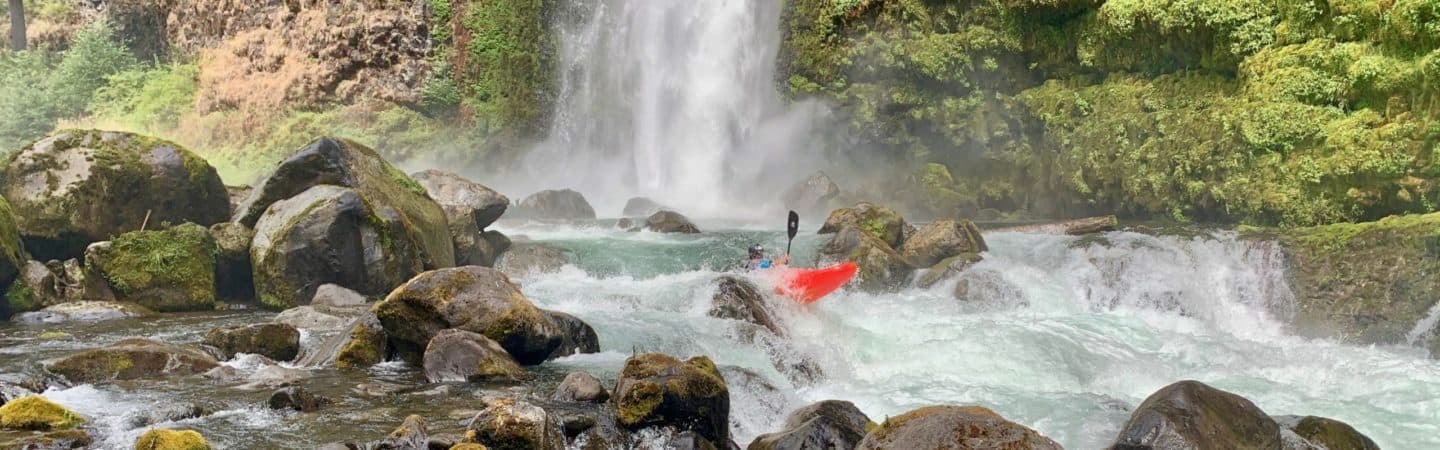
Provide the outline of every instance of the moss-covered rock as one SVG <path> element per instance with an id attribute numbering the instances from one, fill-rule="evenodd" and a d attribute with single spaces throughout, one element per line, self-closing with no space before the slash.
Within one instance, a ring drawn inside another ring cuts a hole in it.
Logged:
<path id="1" fill-rule="evenodd" d="M 45 370 L 64 377 L 72 383 L 96 383 L 115 380 L 152 379 L 198 374 L 214 368 L 220 365 L 216 359 L 198 350 L 148 339 L 125 339 L 103 348 L 83 351 L 46 363 Z"/>
<path id="2" fill-rule="evenodd" d="M 281 163 L 270 176 L 261 182 L 240 210 L 234 221 L 254 227 L 259 234 L 264 232 L 257 224 L 272 204 L 298 195 L 315 186 L 330 185 L 347 187 L 354 190 L 369 210 L 387 224 L 383 240 L 404 241 L 402 246 L 413 249 L 423 269 L 454 266 L 454 256 L 445 213 L 420 184 L 384 160 L 375 150 L 346 139 L 320 138 L 299 150 Z"/>
<path id="3" fill-rule="evenodd" d="M 423 418 L 418 415 L 410 415 L 393 431 L 378 443 L 375 447 L 379 449 L 413 450 L 427 449 L 429 433 Z"/>
<path id="4" fill-rule="evenodd" d="M 336 355 L 336 365 L 340 368 L 365 368 L 384 361 L 389 353 L 388 336 L 383 327 L 373 313 L 367 313 L 355 321 L 348 333 L 348 340 L 343 344 Z"/>
<path id="5" fill-rule="evenodd" d="M 786 420 L 782 431 L 758 436 L 747 448 L 747 450 L 790 450 L 828 448 L 841 449 L 853 449 L 866 435 L 870 428 L 877 426 L 870 419 L 851 403 L 846 401 L 828 400 L 809 405 L 793 412 Z"/>
<path id="6" fill-rule="evenodd" d="M 1324 417 L 1308 416 L 1279 416 L 1275 418 L 1282 426 L 1308 442 L 1315 448 L 1336 449 L 1376 450 L 1380 448 L 1375 442 L 1346 423 Z"/>
<path id="7" fill-rule="evenodd" d="M 408 361 L 419 362 L 430 339 L 442 330 L 456 328 L 481 334 L 497 342 L 521 364 L 528 365 L 543 363 L 562 342 L 561 332 L 543 311 L 535 307 L 505 275 L 498 270 L 474 266 L 426 271 L 394 290 L 386 299 L 374 305 L 373 310 L 387 333 L 392 350 Z"/>
<path id="8" fill-rule="evenodd" d="M 161 231 L 138 231 L 122 234 L 108 243 L 98 243 L 86 249 L 86 266 L 102 275 L 114 289 L 118 299 L 137 303 L 156 311 L 189 311 L 213 309 L 216 303 L 216 256 L 218 249 L 212 236 L 206 228 L 192 223 L 187 223 Z"/>
<path id="9" fill-rule="evenodd" d="M 1375 222 L 1299 228 L 1282 232 L 1280 238 L 1288 250 L 1291 281 L 1296 303 L 1292 323 L 1298 333 L 1306 336 L 1329 337 L 1362 344 L 1411 344 L 1426 347 L 1434 354 L 1440 354 L 1440 334 L 1428 329 L 1412 337 L 1415 328 L 1440 299 L 1434 288 L 1440 281 L 1440 213 L 1391 217 Z"/>
<path id="10" fill-rule="evenodd" d="M 204 160 L 174 143 L 135 134 L 88 130 L 61 130 L 12 154 L 0 175 L 0 194 L 10 201 L 27 250 L 41 259 L 62 259 L 80 256 L 87 245 L 139 228 L 145 223 L 154 224 L 192 222 L 207 226 L 224 220 L 229 210 L 226 190 L 215 170 Z"/>
<path id="11" fill-rule="evenodd" d="M 657 353 L 647 353 L 630 357 L 622 370 L 615 392 L 614 405 L 618 422 L 625 427 L 634 430 L 654 426 L 693 431 L 711 442 L 728 442 L 729 394 L 725 380 L 711 360 L 703 355 L 682 362 L 674 357 Z"/>
<path id="12" fill-rule="evenodd" d="M 859 450 L 872 450 L 896 448 L 964 449 L 979 448 L 1052 449 L 1059 450 L 1060 446 L 1052 440 L 1028 428 L 1009 421 L 987 408 L 976 406 L 931 406 L 914 410 L 888 419 L 870 432 L 855 448 Z"/>
<path id="13" fill-rule="evenodd" d="M 426 379 L 431 382 L 482 381 L 495 379 L 508 380 L 517 380 L 525 377 L 525 372 L 504 349 L 492 340 L 480 334 L 458 329 L 447 329 L 441 331 L 431 338 L 425 349 L 423 357 L 423 366 Z"/>
<path id="14" fill-rule="evenodd" d="M 39 395 L 32 395 L 9 401 L 0 407 L 0 428 L 16 430 L 55 430 L 72 428 L 85 422 L 79 415 L 68 409 L 52 402 Z"/>
<path id="15" fill-rule="evenodd" d="M 236 222 L 222 222 L 211 226 L 209 230 L 217 246 L 215 269 L 215 279 L 217 294 L 220 298 L 233 301 L 251 301 L 255 299 L 252 262 L 251 263 L 250 248 L 255 232 L 250 228 Z"/>
<path id="16" fill-rule="evenodd" d="M 566 441 L 559 422 L 542 408 L 525 402 L 513 399 L 499 399 L 489 403 L 486 408 L 473 418 L 467 428 L 467 432 L 473 432 L 476 441 L 486 443 L 491 448 L 498 450 L 558 450 L 566 448 Z"/>
<path id="17" fill-rule="evenodd" d="M 857 276 L 859 287 L 872 292 L 881 292 L 894 290 L 904 286 L 909 282 L 915 269 L 904 257 L 881 240 L 855 226 L 845 226 L 820 248 L 821 262 L 830 263 L 849 261 L 856 263 L 859 268 Z"/>
<path id="18" fill-rule="evenodd" d="M 1136 409 L 1123 427 L 1114 445 L 1121 448 L 1234 448 L 1279 449 L 1283 443 L 1278 423 L 1248 400 L 1238 395 L 1217 389 L 1196 381 L 1181 381 L 1165 387 L 1150 396 Z"/>
<path id="19" fill-rule="evenodd" d="M 382 295 L 423 269 L 425 262 L 419 255 L 421 250 L 400 235 L 406 226 L 403 219 L 392 209 L 374 209 L 357 190 L 331 185 L 318 185 L 287 199 L 274 202 L 256 224 L 255 236 L 250 249 L 256 293 L 264 307 L 280 310 L 309 303 L 320 285 L 332 283 L 372 296 Z"/>
<path id="20" fill-rule="evenodd" d="M 917 267 L 930 267 L 945 259 L 968 253 L 978 253 L 988 250 L 978 227 L 969 220 L 947 220 L 934 221 L 921 228 L 908 239 L 900 250 L 905 258 Z"/>
<path id="21" fill-rule="evenodd" d="M 893 210 L 887 207 L 867 202 L 862 202 L 851 208 L 842 208 L 833 210 L 820 229 L 818 233 L 837 233 L 847 226 L 854 227 L 878 239 L 893 249 L 901 248 L 904 242 L 910 227 L 900 215 Z"/>
<path id="22" fill-rule="evenodd" d="M 204 336 L 202 342 L 217 349 L 224 359 L 233 358 L 237 353 L 258 354 L 276 361 L 290 361 L 298 355 L 300 347 L 300 333 L 294 326 L 280 323 L 264 323 L 212 329 Z"/>
<path id="23" fill-rule="evenodd" d="M 23 263 L 20 267 L 18 276 L 7 289 L 5 293 L 6 312 L 10 315 L 39 310 L 65 301 L 64 296 L 57 292 L 55 286 L 55 276 L 45 264 L 31 260 Z"/>
<path id="24" fill-rule="evenodd" d="M 157 428 L 148 430 L 135 440 L 135 450 L 209 450 L 210 446 L 199 432 L 191 430 L 174 430 Z"/>
<path id="25" fill-rule="evenodd" d="M 21 268 L 28 259 L 12 210 L 4 198 L 0 196 L 0 291 L 7 289 L 18 276 Z M 0 319 L 8 318 L 11 313 L 5 304 L 0 304 Z"/>

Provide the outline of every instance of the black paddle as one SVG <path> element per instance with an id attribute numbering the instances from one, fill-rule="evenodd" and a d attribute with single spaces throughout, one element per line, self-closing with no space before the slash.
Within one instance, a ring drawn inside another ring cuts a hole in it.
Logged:
<path id="1" fill-rule="evenodd" d="M 793 241 L 798 232 L 799 222 L 799 215 L 793 210 L 789 212 L 787 226 L 787 230 L 788 238 L 786 255 L 789 255 Z"/>

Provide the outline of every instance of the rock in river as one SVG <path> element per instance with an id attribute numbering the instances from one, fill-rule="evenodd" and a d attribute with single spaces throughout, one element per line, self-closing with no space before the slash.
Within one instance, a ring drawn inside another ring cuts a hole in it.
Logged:
<path id="1" fill-rule="evenodd" d="M 661 211 L 670 209 L 651 199 L 644 197 L 636 197 L 628 200 L 624 206 L 622 212 L 623 217 L 647 217 Z"/>
<path id="2" fill-rule="evenodd" d="M 566 442 L 559 422 L 542 408 L 525 402 L 513 399 L 499 399 L 492 402 L 470 421 L 466 431 L 473 432 L 476 441 L 501 449 L 560 450 L 566 448 Z"/>
<path id="3" fill-rule="evenodd" d="M 134 302 L 153 310 L 162 312 L 181 311 L 213 310 L 217 301 L 216 284 L 216 256 L 219 250 L 208 228 L 188 223 L 160 231 L 138 231 L 121 234 L 112 241 L 97 243 L 88 247 L 85 253 L 86 266 L 102 275 L 110 284 L 119 300 Z"/>
<path id="4" fill-rule="evenodd" d="M 593 208 L 583 195 L 572 189 L 540 191 L 527 197 L 520 202 L 516 211 L 522 217 L 549 220 L 578 220 L 593 219 L 597 217 Z"/>
<path id="5" fill-rule="evenodd" d="M 918 409 L 890 418 L 869 433 L 855 448 L 862 450 L 905 449 L 967 450 L 972 449 L 1007 449 L 1060 450 L 1061 446 L 1050 439 L 1028 428 L 1009 421 L 989 409 L 976 406 L 932 406 Z"/>
<path id="6" fill-rule="evenodd" d="M 987 247 L 978 227 L 973 222 L 966 220 L 939 220 L 926 225 L 920 229 L 905 241 L 901 253 L 909 261 L 918 267 L 930 267 L 945 259 L 969 253 L 979 253 L 985 251 Z"/>
<path id="7" fill-rule="evenodd" d="M 1280 425 L 1250 401 L 1238 395 L 1220 390 L 1196 381 L 1181 381 L 1165 387 L 1151 395 L 1134 411 L 1117 438 L 1114 448 L 1229 448 L 1280 449 L 1282 442 Z"/>
<path id="8" fill-rule="evenodd" d="M 831 233 L 838 233 L 848 226 L 853 226 L 878 239 L 886 244 L 892 249 L 900 249 L 911 226 L 898 213 L 887 207 L 866 202 L 862 202 L 853 207 L 833 210 L 818 232 L 822 234 Z"/>
<path id="9" fill-rule="evenodd" d="M 709 358 L 702 356 L 695 357 L 683 362 L 673 357 L 657 353 L 647 353 L 630 357 L 626 362 L 617 385 L 614 397 L 614 405 L 619 423 L 629 429 L 636 430 L 652 426 L 671 427 L 695 432 L 710 442 L 729 442 L 729 393 L 724 379 Z"/>
<path id="10" fill-rule="evenodd" d="M 202 373 L 218 366 L 218 360 L 199 350 L 148 339 L 125 339 L 103 348 L 88 350 L 73 354 L 48 363 L 44 366 L 49 372 L 62 376 L 72 383 L 95 383 L 114 380 L 151 379 Z"/>
<path id="11" fill-rule="evenodd" d="M 665 233 L 677 233 L 692 234 L 701 233 L 700 229 L 684 216 L 676 212 L 670 211 L 659 211 L 649 216 L 646 221 L 646 229 L 656 232 Z"/>
<path id="12" fill-rule="evenodd" d="M 214 328 L 205 335 L 202 343 L 216 348 L 225 359 L 233 358 L 237 353 L 258 354 L 277 361 L 290 361 L 298 355 L 300 333 L 293 325 L 279 323 L 263 323 L 224 328 Z"/>
<path id="13" fill-rule="evenodd" d="M 815 403 L 797 410 L 788 417 L 781 431 L 759 436 L 748 446 L 747 450 L 791 450 L 814 449 L 854 449 L 866 435 L 869 428 L 875 424 L 849 401 L 828 400 Z"/>
<path id="14" fill-rule="evenodd" d="M 827 264 L 846 260 L 854 262 L 860 267 L 857 276 L 860 288 L 873 292 L 881 292 L 894 290 L 907 285 L 915 269 L 904 257 L 890 247 L 886 243 L 854 226 L 845 226 L 819 249 L 822 262 Z"/>
<path id="15" fill-rule="evenodd" d="M 507 352 L 492 340 L 477 333 L 456 329 L 447 329 L 439 332 L 430 340 L 423 356 L 423 366 L 426 379 L 431 382 L 474 381 L 482 381 L 494 379 L 516 380 L 525 377 L 525 372 L 511 357 Z"/>
<path id="16" fill-rule="evenodd" d="M 557 388 L 551 398 L 556 401 L 575 402 L 586 402 L 603 403 L 609 399 L 610 395 L 600 380 L 586 372 L 570 372 L 564 379 Z"/>
<path id="17" fill-rule="evenodd" d="M 542 310 L 536 308 L 504 274 L 494 269 L 472 266 L 424 272 L 395 290 L 384 300 L 372 308 L 389 337 L 389 343 L 399 356 L 409 361 L 419 362 L 430 339 L 443 330 L 453 328 L 479 333 L 497 342 L 521 364 L 530 365 L 542 363 L 562 344 L 562 333 Z"/>

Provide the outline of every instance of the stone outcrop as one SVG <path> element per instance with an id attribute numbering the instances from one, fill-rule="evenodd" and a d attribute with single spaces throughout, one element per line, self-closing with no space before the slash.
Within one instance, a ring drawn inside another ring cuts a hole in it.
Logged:
<path id="1" fill-rule="evenodd" d="M 418 362 L 430 340 L 443 330 L 453 328 L 482 334 L 498 343 L 521 364 L 530 365 L 542 363 L 562 344 L 563 334 L 543 311 L 535 307 L 503 273 L 494 269 L 471 266 L 424 272 L 395 290 L 372 309 L 388 335 L 391 349 L 406 360 Z"/>

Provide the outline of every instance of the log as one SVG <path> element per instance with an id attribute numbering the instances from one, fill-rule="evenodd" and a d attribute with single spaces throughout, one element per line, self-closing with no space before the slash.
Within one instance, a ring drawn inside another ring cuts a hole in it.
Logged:
<path id="1" fill-rule="evenodd" d="M 1018 226 L 992 230 L 989 231 L 997 233 L 1003 232 L 1037 234 L 1066 235 L 1082 235 L 1108 231 L 1112 231 L 1118 227 L 1118 219 L 1113 215 L 1093 217 L 1041 224 Z"/>

